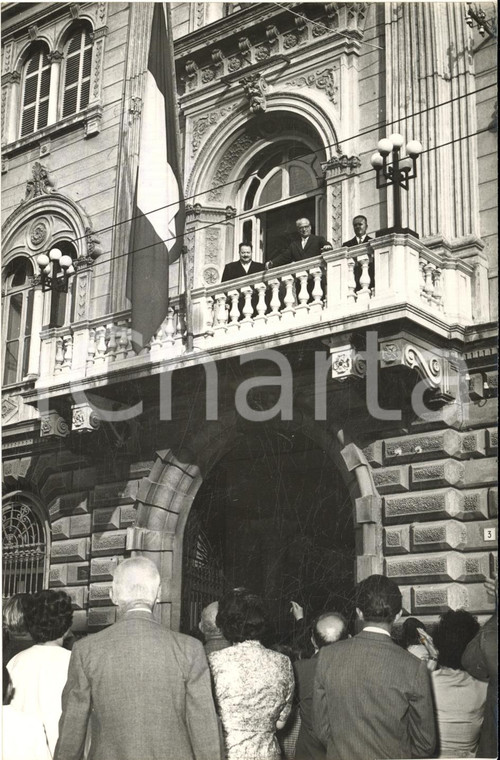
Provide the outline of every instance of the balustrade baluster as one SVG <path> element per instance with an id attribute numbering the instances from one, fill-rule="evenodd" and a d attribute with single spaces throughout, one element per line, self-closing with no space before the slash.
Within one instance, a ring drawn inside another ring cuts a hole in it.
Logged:
<path id="1" fill-rule="evenodd" d="M 95 339 L 95 328 L 89 328 L 89 339 L 87 353 L 87 359 L 86 364 L 87 368 L 93 367 L 95 359 L 94 360 L 96 348 Z"/>
<path id="2" fill-rule="evenodd" d="M 314 267 L 309 270 L 309 274 L 314 278 L 314 282 L 312 292 L 312 302 L 310 305 L 310 313 L 318 315 L 323 309 L 323 297 L 322 276 L 323 272 L 320 267 Z"/>
<path id="3" fill-rule="evenodd" d="M 116 359 L 117 346 L 116 335 L 116 327 L 114 323 L 108 323 L 108 333 L 109 337 L 108 344 L 108 357 L 111 362 L 114 362 Z"/>
<path id="4" fill-rule="evenodd" d="M 213 328 L 214 320 L 214 300 L 210 295 L 206 299 L 205 324 L 205 336 L 213 336 L 214 332 Z"/>
<path id="5" fill-rule="evenodd" d="M 263 282 L 259 282 L 255 284 L 255 289 L 258 294 L 258 301 L 256 307 L 257 314 L 254 318 L 254 321 L 259 321 L 266 320 L 266 305 L 265 296 L 267 288 L 267 284 Z"/>
<path id="6" fill-rule="evenodd" d="M 56 337 L 56 348 L 55 359 L 54 374 L 57 374 L 61 372 L 64 359 L 63 341 L 63 337 Z"/>
<path id="7" fill-rule="evenodd" d="M 356 299 L 356 283 L 354 273 L 355 265 L 355 261 L 353 258 L 347 259 L 347 303 L 355 303 Z"/>
<path id="8" fill-rule="evenodd" d="M 215 296 L 216 303 L 215 312 L 215 321 L 214 330 L 219 331 L 225 332 L 227 328 L 228 313 L 226 305 L 226 293 L 220 293 Z"/>
<path id="9" fill-rule="evenodd" d="M 360 283 L 361 287 L 357 294 L 357 301 L 363 303 L 371 299 L 370 284 L 370 277 L 368 269 L 369 267 L 369 257 L 366 253 L 358 257 L 358 261 L 361 265 Z"/>
<path id="10" fill-rule="evenodd" d="M 230 327 L 234 330 L 239 328 L 238 322 L 240 317 L 239 302 L 239 297 L 240 295 L 238 290 L 230 290 L 227 294 L 231 301 L 230 309 L 228 314 L 230 321 L 228 327 Z"/>
<path id="11" fill-rule="evenodd" d="M 132 329 L 130 325 L 127 329 L 127 340 L 128 338 L 127 347 L 127 357 L 130 358 L 136 356 L 136 353 L 133 346 L 132 339 Z"/>
<path id="12" fill-rule="evenodd" d="M 436 268 L 434 274 L 434 299 L 437 307 L 440 311 L 444 311 L 442 284 L 441 273 L 442 275 L 441 269 Z"/>
<path id="13" fill-rule="evenodd" d="M 420 295 L 423 300 L 427 300 L 425 288 L 426 283 L 425 276 L 425 271 L 424 271 L 426 263 L 425 259 L 421 257 L 419 259 L 420 281 Z"/>
<path id="14" fill-rule="evenodd" d="M 150 351 L 152 354 L 156 353 L 161 350 L 163 339 L 164 333 L 163 329 L 163 325 L 160 326 L 152 337 L 150 341 Z"/>
<path id="15" fill-rule="evenodd" d="M 100 326 L 96 328 L 96 342 L 95 361 L 95 365 L 104 363 L 106 356 L 107 347 L 106 342 L 106 326 Z"/>
<path id="16" fill-rule="evenodd" d="M 425 280 L 425 295 L 429 305 L 433 304 L 434 285 L 433 280 L 433 274 L 436 267 L 432 263 L 428 263 L 424 266 Z"/>
<path id="17" fill-rule="evenodd" d="M 171 346 L 174 345 L 175 339 L 175 312 L 173 308 L 169 307 L 167 311 L 167 315 L 164 322 L 163 327 L 163 343 Z"/>
<path id="18" fill-rule="evenodd" d="M 294 313 L 295 301 L 295 296 L 293 287 L 294 279 L 293 275 L 285 275 L 282 277 L 282 281 L 285 285 L 284 306 L 282 310 L 282 314 Z"/>
<path id="19" fill-rule="evenodd" d="M 127 324 L 121 321 L 118 325 L 118 343 L 116 355 L 116 360 L 124 360 L 127 356 Z"/>
<path id="20" fill-rule="evenodd" d="M 253 322 L 253 309 L 252 300 L 253 288 L 250 286 L 245 286 L 240 289 L 244 297 L 243 316 L 242 323 L 248 324 Z"/>
<path id="21" fill-rule="evenodd" d="M 279 287 L 280 283 L 279 279 L 276 278 L 269 280 L 269 285 L 272 289 L 272 293 L 270 302 L 270 306 L 271 310 L 267 317 L 268 322 L 278 321 L 281 317 L 280 312 L 280 308 Z"/>
<path id="22" fill-rule="evenodd" d="M 64 359 L 62 365 L 62 370 L 67 371 L 71 370 L 72 365 L 73 351 L 73 335 L 68 335 L 64 337 L 63 341 L 64 343 Z"/>

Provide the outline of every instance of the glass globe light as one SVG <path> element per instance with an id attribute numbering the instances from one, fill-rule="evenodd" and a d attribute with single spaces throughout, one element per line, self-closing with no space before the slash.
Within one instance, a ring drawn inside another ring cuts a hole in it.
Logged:
<path id="1" fill-rule="evenodd" d="M 393 148 L 393 144 L 391 140 L 387 138 L 383 138 L 378 142 L 377 146 L 378 150 L 382 156 L 387 156 L 391 152 Z"/>
<path id="2" fill-rule="evenodd" d="M 50 260 L 48 256 L 45 254 L 42 254 L 38 255 L 36 260 L 39 267 L 42 269 L 48 265 L 50 264 Z"/>
<path id="3" fill-rule="evenodd" d="M 63 255 L 59 260 L 59 262 L 60 266 L 64 269 L 66 269 L 71 266 L 72 262 L 72 258 L 68 255 Z"/>
<path id="4" fill-rule="evenodd" d="M 371 164 L 373 168 L 379 168 L 383 166 L 383 159 L 382 155 L 378 152 L 375 152 L 372 156 L 370 160 Z"/>
<path id="5" fill-rule="evenodd" d="M 59 248 L 54 248 L 50 250 L 49 254 L 49 258 L 53 261 L 58 261 L 61 257 L 63 255 Z"/>
<path id="6" fill-rule="evenodd" d="M 393 146 L 397 148 L 401 148 L 404 143 L 404 139 L 403 136 L 398 133 L 394 133 L 389 136 L 389 140 L 392 142 Z"/>
<path id="7" fill-rule="evenodd" d="M 406 148 L 407 153 L 412 157 L 416 157 L 420 155 L 423 151 L 423 147 L 420 142 L 415 140 L 412 140 L 407 143 Z"/>

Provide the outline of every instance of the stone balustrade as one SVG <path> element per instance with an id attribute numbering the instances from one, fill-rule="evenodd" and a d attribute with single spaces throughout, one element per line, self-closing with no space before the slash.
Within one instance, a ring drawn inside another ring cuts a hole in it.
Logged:
<path id="1" fill-rule="evenodd" d="M 192 330 L 195 351 L 223 350 L 244 342 L 248 346 L 253 341 L 262 349 L 262 339 L 267 337 L 272 345 L 345 331 L 346 319 L 357 329 L 372 326 L 399 312 L 401 316 L 418 309 L 422 319 L 428 318 L 429 328 L 444 333 L 453 326 L 463 327 L 473 323 L 472 292 L 476 288 L 474 267 L 462 260 L 449 258 L 428 249 L 416 238 L 400 235 L 390 235 L 359 246 L 328 251 L 319 257 L 192 291 Z M 124 364 L 140 365 L 170 359 L 182 358 L 186 351 L 186 325 L 180 297 L 171 299 L 166 318 L 146 348 L 137 356 L 132 345 L 130 314 L 126 313 L 42 333 L 39 387 L 72 379 L 101 374 Z"/>

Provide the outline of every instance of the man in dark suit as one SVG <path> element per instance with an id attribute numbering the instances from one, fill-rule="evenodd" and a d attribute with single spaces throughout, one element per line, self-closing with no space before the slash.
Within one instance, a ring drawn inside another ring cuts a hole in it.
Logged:
<path id="1" fill-rule="evenodd" d="M 342 247 L 352 247 L 366 243 L 372 239 L 367 233 L 367 218 L 363 215 L 358 215 L 353 218 L 353 228 L 355 233 L 354 237 L 349 240 L 342 243 Z M 370 278 L 371 287 L 374 287 L 374 272 L 373 257 L 371 253 L 369 253 L 368 273 Z M 356 283 L 356 290 L 359 290 L 361 286 L 360 281 L 361 273 L 362 269 L 360 264 L 356 262 L 354 270 L 354 274 Z"/>
<path id="2" fill-rule="evenodd" d="M 135 557 L 119 564 L 114 574 L 111 599 L 118 607 L 118 622 L 102 631 L 81 640 L 73 646 L 66 685 L 62 697 L 62 712 L 54 760 L 83 760 L 87 728 L 90 721 L 90 757 L 94 760 L 196 760 L 221 760 L 221 751 L 217 720 L 212 695 L 208 665 L 202 644 L 195 639 L 166 629 L 153 618 L 153 608 L 159 593 L 160 577 L 155 565 L 146 557 Z"/>
<path id="3" fill-rule="evenodd" d="M 372 575 L 360 583 L 356 590 L 357 616 L 364 626 L 362 631 L 352 638 L 322 649 L 319 655 L 313 695 L 313 725 L 315 733 L 325 746 L 327 758 L 337 760 L 369 760 L 431 757 L 436 741 L 436 732 L 429 672 L 425 663 L 398 646 L 390 636 L 391 625 L 400 617 L 402 600 L 398 586 L 391 580 L 381 575 Z"/>
<path id="4" fill-rule="evenodd" d="M 297 660 L 294 664 L 296 687 L 301 722 L 295 750 L 295 760 L 324 760 L 326 756 L 324 747 L 314 734 L 312 722 L 312 707 L 314 678 L 320 649 L 339 641 L 347 635 L 347 624 L 345 619 L 340 613 L 330 612 L 325 612 L 314 621 L 311 627 L 311 639 L 315 652 L 310 659 Z"/>
<path id="5" fill-rule="evenodd" d="M 221 280 L 221 282 L 224 282 L 242 277 L 259 272 L 264 271 L 264 264 L 252 260 L 252 245 L 249 243 L 239 243 L 239 261 L 229 263 L 225 266 Z"/>
<path id="6" fill-rule="evenodd" d="M 323 250 L 333 249 L 331 245 L 324 237 L 311 234 L 311 222 L 306 218 L 301 218 L 296 221 L 297 234 L 295 238 L 285 250 L 266 263 L 266 269 L 314 257 L 319 256 Z"/>

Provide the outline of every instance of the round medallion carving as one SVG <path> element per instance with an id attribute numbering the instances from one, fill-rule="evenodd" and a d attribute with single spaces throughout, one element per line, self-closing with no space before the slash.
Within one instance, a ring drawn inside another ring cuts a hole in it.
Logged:
<path id="1" fill-rule="evenodd" d="M 27 242 L 30 248 L 37 249 L 45 246 L 49 237 L 50 225 L 49 220 L 45 218 L 38 218 L 32 222 L 27 232 Z"/>
<path id="2" fill-rule="evenodd" d="M 209 267 L 205 269 L 203 274 L 204 282 L 209 285 L 214 284 L 219 280 L 219 274 L 217 269 L 213 267 Z"/>

